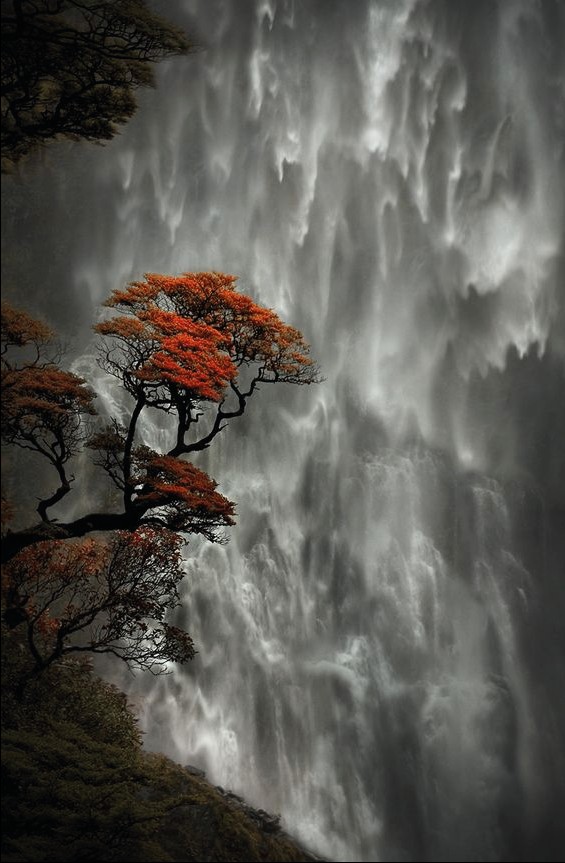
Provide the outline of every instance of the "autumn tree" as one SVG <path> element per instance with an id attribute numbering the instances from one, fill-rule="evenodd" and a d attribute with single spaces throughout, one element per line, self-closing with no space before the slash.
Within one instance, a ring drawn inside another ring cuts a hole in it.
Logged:
<path id="1" fill-rule="evenodd" d="M 215 481 L 188 460 L 190 455 L 207 448 L 231 420 L 241 416 L 259 385 L 280 383 L 309 384 L 318 380 L 318 372 L 300 331 L 282 322 L 276 313 L 236 290 L 236 277 L 218 273 L 187 273 L 174 277 L 151 274 L 113 293 L 106 303 L 108 317 L 94 327 L 100 337 L 99 364 L 122 385 L 130 419 L 123 427 L 115 419 L 95 429 L 94 395 L 82 378 L 59 367 L 61 357 L 51 331 L 43 324 L 7 305 L 2 305 L 2 438 L 5 444 L 27 450 L 44 459 L 57 474 L 57 486 L 36 505 L 41 522 L 25 529 L 6 533 L 3 543 L 3 585 L 4 621 L 10 628 L 23 627 L 33 661 L 32 674 L 38 673 L 69 652 L 111 653 L 131 665 L 159 672 L 171 661 L 185 662 L 195 654 L 190 635 L 166 622 L 166 614 L 179 603 L 178 586 L 183 576 L 180 558 L 181 535 L 198 534 L 213 542 L 221 542 L 234 519 L 234 504 L 218 492 Z M 119 494 L 120 504 L 115 511 L 91 512 L 67 523 L 53 518 L 50 510 L 72 492 L 75 476 L 70 471 L 74 457 L 85 448 Z M 139 430 L 146 412 L 161 412 L 169 423 L 171 447 L 160 453 L 145 445 Z M 80 539 L 93 532 L 100 532 L 101 538 Z"/>
<path id="2" fill-rule="evenodd" d="M 111 139 L 136 110 L 136 89 L 153 84 L 152 64 L 164 58 L 188 52 L 189 44 L 184 32 L 150 12 L 143 0 L 2 0 L 2 97 L 2 154 L 4 167 L 8 167 L 34 148 L 58 137 L 99 141 Z"/>
<path id="3" fill-rule="evenodd" d="M 189 634 L 165 621 L 166 615 L 179 604 L 179 585 L 183 577 L 180 536 L 170 531 L 144 528 L 134 532 L 116 532 L 108 541 L 89 539 L 73 542 L 45 541 L 26 548 L 6 565 L 3 575 L 7 603 L 6 622 L 11 626 L 23 623 L 27 642 L 33 661 L 31 676 L 44 670 L 63 656 L 83 653 L 112 654 L 131 666 L 160 673 L 168 662 L 185 662 L 196 654 Z"/>
<path id="4" fill-rule="evenodd" d="M 129 421 L 123 426 L 114 420 L 91 434 L 87 442 L 94 459 L 120 494 L 122 504 L 116 511 L 90 512 L 70 522 L 54 521 L 49 514 L 49 509 L 71 491 L 73 476 L 69 476 L 60 453 L 74 455 L 84 428 L 77 420 L 92 407 L 82 380 L 72 377 L 84 401 L 63 399 L 60 389 L 53 388 L 50 399 L 39 399 L 44 416 L 24 400 L 26 395 L 13 384 L 14 396 L 7 399 L 4 440 L 29 447 L 52 462 L 62 480 L 57 490 L 38 507 L 41 523 L 6 535 L 3 545 L 5 560 L 27 546 L 48 539 L 70 539 L 95 531 L 134 530 L 145 527 L 200 534 L 212 541 L 222 541 L 225 528 L 233 524 L 234 505 L 216 490 L 216 482 L 185 458 L 208 447 L 230 421 L 242 415 L 260 385 L 282 383 L 309 384 L 319 380 L 318 370 L 309 355 L 309 348 L 299 331 L 281 321 L 277 314 L 236 290 L 236 277 L 219 273 L 188 273 L 178 276 L 149 275 L 114 292 L 106 303 L 110 315 L 94 328 L 101 337 L 98 360 L 105 371 L 119 380 L 130 403 Z M 23 317 L 20 337 L 14 335 L 18 313 L 6 311 L 5 369 L 9 385 L 11 374 L 42 366 L 38 358 L 48 336 L 43 330 L 28 335 L 34 322 Z M 166 452 L 156 452 L 145 445 L 139 433 L 141 419 L 149 410 L 163 413 L 170 426 L 172 445 Z M 46 426 L 50 432 L 55 424 L 69 424 L 69 442 L 50 449 L 35 439 Z M 9 358 L 19 345 L 35 349 L 33 360 L 18 366 Z"/>
<path id="5" fill-rule="evenodd" d="M 79 452 L 85 441 L 86 430 L 82 420 L 85 415 L 94 414 L 92 403 L 94 394 L 80 377 L 59 367 L 60 353 L 50 329 L 27 314 L 2 302 L 1 313 L 1 380 L 2 390 L 1 413 L 2 442 L 37 453 L 50 463 L 58 475 L 59 485 L 47 498 L 39 500 L 37 510 L 43 520 L 47 520 L 47 509 L 59 501 L 70 491 L 72 479 L 67 470 L 68 461 Z M 3 513 L 6 505 L 3 500 Z"/>

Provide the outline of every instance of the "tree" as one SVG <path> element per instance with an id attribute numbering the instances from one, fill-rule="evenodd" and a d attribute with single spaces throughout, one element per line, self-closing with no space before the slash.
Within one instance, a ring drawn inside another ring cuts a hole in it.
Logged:
<path id="1" fill-rule="evenodd" d="M 31 676 L 43 671 L 63 656 L 80 653 L 113 654 L 128 665 L 160 673 L 168 662 L 185 662 L 195 655 L 192 639 L 187 633 L 165 621 L 165 615 L 179 604 L 178 587 L 184 575 L 180 550 L 183 540 L 172 531 L 144 528 L 134 532 L 118 532 L 108 541 L 89 539 L 78 542 L 45 541 L 27 548 L 10 561 L 4 572 L 4 591 L 7 601 L 6 624 L 13 626 L 24 623 L 27 643 L 33 660 Z"/>
<path id="2" fill-rule="evenodd" d="M 72 477 L 67 477 L 66 464 L 81 448 L 86 438 L 81 416 L 95 413 L 92 404 L 94 394 L 77 375 L 59 368 L 60 351 L 53 344 L 53 333 L 44 324 L 2 302 L 1 313 L 1 331 L 2 335 L 1 366 L 2 399 L 1 406 L 1 432 L 3 442 L 40 454 L 54 467 L 59 477 L 60 485 L 49 497 L 40 501 L 37 509 L 42 519 L 47 519 L 47 509 L 63 498 L 70 490 Z"/>
<path id="3" fill-rule="evenodd" d="M 149 275 L 112 294 L 105 305 L 114 312 L 94 328 L 102 337 L 99 358 L 101 367 L 121 381 L 131 406 L 128 423 L 123 427 L 114 420 L 91 434 L 87 442 L 95 460 L 121 495 L 122 505 L 119 511 L 92 512 L 66 523 L 51 520 L 47 511 L 71 491 L 74 476 L 68 474 L 66 463 L 84 439 L 84 425 L 78 420 L 91 409 L 90 393 L 75 375 L 67 381 L 74 384 L 74 399 L 69 399 L 64 387 L 54 386 L 46 398 L 25 402 L 25 376 L 30 370 L 69 375 L 41 359 L 50 334 L 40 324 L 8 308 L 3 315 L 3 372 L 15 396 L 7 398 L 2 426 L 5 442 L 28 447 L 48 459 L 56 467 L 61 484 L 38 508 L 41 524 L 5 535 L 3 557 L 8 560 L 22 549 L 39 541 L 80 537 L 93 531 L 135 530 L 145 527 L 200 534 L 212 541 L 223 541 L 225 528 L 233 524 L 234 505 L 216 490 L 216 482 L 183 457 L 207 448 L 229 421 L 242 415 L 260 384 L 289 383 L 304 385 L 319 381 L 319 372 L 299 331 L 281 321 L 277 314 L 236 290 L 236 277 L 219 273 L 186 273 L 180 276 Z M 149 410 L 165 414 L 171 430 L 173 444 L 165 453 L 152 450 L 139 440 L 140 418 Z M 12 360 L 13 351 L 22 348 L 33 351 L 33 357 L 18 364 Z M 57 432 L 56 444 L 45 445 L 45 436 Z M 22 387 L 11 380 L 24 375 Z"/>
<path id="4" fill-rule="evenodd" d="M 135 90 L 153 83 L 152 64 L 166 57 L 186 53 L 190 46 L 184 32 L 147 10 L 144 0 L 2 0 L 2 154 L 4 167 L 8 167 L 34 148 L 58 137 L 102 141 L 111 139 L 136 110 Z"/>
<path id="5" fill-rule="evenodd" d="M 23 627 L 33 663 L 32 676 L 44 670 L 66 654 L 82 652 L 113 654 L 130 665 L 161 673 L 171 661 L 185 662 L 196 653 L 190 635 L 165 621 L 165 615 L 179 604 L 178 587 L 183 576 L 180 554 L 183 534 L 198 534 L 215 543 L 225 540 L 225 529 L 234 523 L 234 504 L 217 491 L 215 481 L 185 458 L 208 447 L 232 419 L 241 416 L 259 385 L 284 382 L 304 385 L 320 379 L 301 333 L 236 289 L 236 277 L 219 273 L 187 273 L 175 277 L 150 274 L 111 295 L 106 304 L 110 315 L 93 329 L 100 335 L 99 362 L 102 368 L 121 382 L 130 407 L 128 423 L 123 427 L 116 420 L 92 430 L 94 395 L 83 379 L 58 367 L 61 354 L 47 326 L 5 304 L 2 308 L 2 437 L 5 444 L 22 448 L 42 457 L 57 471 L 58 486 L 36 506 L 41 523 L 5 535 L 2 548 L 6 564 L 3 577 L 4 622 L 11 628 Z M 51 519 L 50 510 L 71 492 L 75 478 L 68 470 L 73 458 L 86 447 L 121 496 L 118 511 L 91 512 L 67 523 Z M 139 439 L 140 421 L 147 411 L 161 412 L 169 422 L 172 445 L 165 453 L 152 450 Z M 94 531 L 102 532 L 102 539 L 79 539 Z"/>

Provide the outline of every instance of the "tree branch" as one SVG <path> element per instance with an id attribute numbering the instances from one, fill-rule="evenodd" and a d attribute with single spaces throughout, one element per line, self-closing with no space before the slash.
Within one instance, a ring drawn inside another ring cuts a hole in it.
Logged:
<path id="1" fill-rule="evenodd" d="M 60 460 L 51 461 L 57 470 L 61 481 L 59 488 L 48 498 L 40 500 L 37 510 L 43 522 L 49 522 L 47 515 L 47 509 L 59 502 L 64 497 L 70 492 L 72 478 L 69 480 L 66 475 L 63 464 Z"/>
<path id="2" fill-rule="evenodd" d="M 252 395 L 261 379 L 260 377 L 255 377 L 251 382 L 249 389 L 245 392 L 241 392 L 233 381 L 230 382 L 230 387 L 238 399 L 238 409 L 231 411 L 222 411 L 222 401 L 219 405 L 214 422 L 210 431 L 200 439 L 189 444 L 185 443 L 177 437 L 177 444 L 167 454 L 174 457 L 181 455 L 203 450 L 208 448 L 213 439 L 227 426 L 221 424 L 226 420 L 242 416 L 246 407 L 247 399 Z"/>
<path id="3" fill-rule="evenodd" d="M 132 498 L 134 490 L 132 486 L 131 479 L 132 451 L 135 435 L 137 422 L 142 411 L 146 403 L 143 391 L 138 395 L 135 407 L 131 416 L 124 447 L 123 465 L 124 479 L 124 505 L 127 513 L 131 510 L 132 504 Z"/>

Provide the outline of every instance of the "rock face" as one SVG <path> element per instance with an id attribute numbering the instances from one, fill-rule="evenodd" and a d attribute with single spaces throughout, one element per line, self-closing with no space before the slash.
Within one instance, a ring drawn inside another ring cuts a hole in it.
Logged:
<path id="1" fill-rule="evenodd" d="M 205 771 L 192 765 L 188 764 L 184 765 L 184 769 L 191 775 L 203 778 L 206 776 Z"/>
<path id="2" fill-rule="evenodd" d="M 223 796 L 227 804 L 238 810 L 256 824 L 262 830 L 269 833 L 277 833 L 281 832 L 280 815 L 273 815 L 268 813 L 262 809 L 256 809 L 246 804 L 242 797 L 230 791 L 226 791 L 220 786 L 215 787 Z"/>

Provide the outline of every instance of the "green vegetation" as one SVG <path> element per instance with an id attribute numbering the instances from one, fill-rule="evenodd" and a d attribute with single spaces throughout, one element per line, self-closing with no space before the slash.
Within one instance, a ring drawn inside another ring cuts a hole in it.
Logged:
<path id="1" fill-rule="evenodd" d="M 88 661 L 67 660 L 56 662 L 17 694 L 18 685 L 30 661 L 17 629 L 3 633 L 2 670 L 2 860 L 8 863 L 19 861 L 204 861 L 304 861 L 313 859 L 281 832 L 268 832 L 247 808 L 228 800 L 217 788 L 163 756 L 142 751 L 140 730 L 122 692 L 95 676 Z"/>

